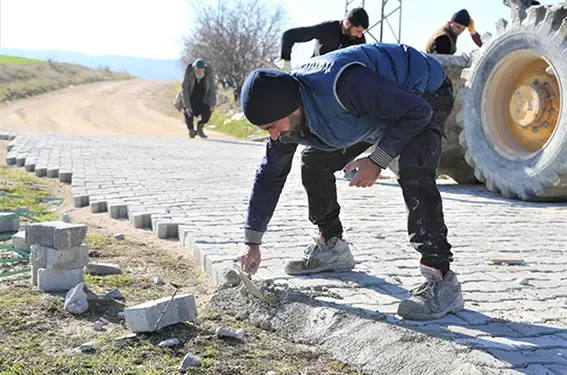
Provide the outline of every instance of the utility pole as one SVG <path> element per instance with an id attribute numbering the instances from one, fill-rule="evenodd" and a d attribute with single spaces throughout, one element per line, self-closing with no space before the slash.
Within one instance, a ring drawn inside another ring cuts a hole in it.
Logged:
<path id="1" fill-rule="evenodd" d="M 372 23 L 375 14 L 380 14 L 380 19 L 368 28 L 365 33 L 378 42 L 387 42 L 389 41 L 384 39 L 390 39 L 391 42 L 401 43 L 402 12 L 402 0 L 384 0 L 378 1 L 366 0 L 345 0 L 345 17 L 350 9 L 357 7 L 363 7 L 367 12 Z M 387 24 L 391 32 L 391 38 L 385 38 L 384 31 L 384 24 Z M 370 31 L 379 25 L 380 26 L 379 31 L 379 38 L 376 38 Z M 380 6 L 379 13 L 377 7 Z M 394 23 L 393 27 L 390 21 Z"/>

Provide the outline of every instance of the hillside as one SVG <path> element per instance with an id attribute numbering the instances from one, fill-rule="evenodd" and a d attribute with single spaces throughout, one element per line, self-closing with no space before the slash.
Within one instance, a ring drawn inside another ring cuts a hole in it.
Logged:
<path id="1" fill-rule="evenodd" d="M 177 80 L 182 79 L 183 71 L 183 67 L 178 59 L 154 59 L 135 57 L 111 55 L 97 56 L 74 52 L 67 51 L 47 50 L 26 50 L 10 48 L 0 48 L 0 55 L 19 56 L 29 58 L 45 60 L 51 59 L 64 62 L 81 65 L 92 68 L 97 68 L 100 66 L 108 66 L 109 69 L 116 72 L 126 72 L 135 76 L 147 79 L 156 79 Z"/>
<path id="2" fill-rule="evenodd" d="M 61 63 L 54 61 L 50 61 L 34 60 L 22 57 L 0 55 L 0 103 L 21 99 L 67 87 L 77 85 L 102 81 L 121 80 L 133 78 L 131 75 L 124 73 L 116 73 L 105 67 L 94 69 L 75 64 Z"/>

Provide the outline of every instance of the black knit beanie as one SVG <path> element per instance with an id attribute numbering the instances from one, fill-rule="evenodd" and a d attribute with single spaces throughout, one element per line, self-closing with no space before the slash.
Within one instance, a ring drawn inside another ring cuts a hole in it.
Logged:
<path id="1" fill-rule="evenodd" d="M 461 24 L 468 27 L 470 22 L 470 16 L 467 10 L 463 9 L 452 15 L 451 21 Z"/>
<path id="2" fill-rule="evenodd" d="M 302 102 L 298 83 L 290 74 L 274 69 L 262 68 L 256 70 L 249 74 L 245 81 L 241 91 L 241 104 L 242 110 L 248 121 L 257 126 L 261 125 L 265 125 L 284 118 L 291 114 L 301 106 Z"/>

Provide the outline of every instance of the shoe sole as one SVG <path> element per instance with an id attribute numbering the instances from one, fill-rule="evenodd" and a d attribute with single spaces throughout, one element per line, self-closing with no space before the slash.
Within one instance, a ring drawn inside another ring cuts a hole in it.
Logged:
<path id="1" fill-rule="evenodd" d="M 456 313 L 464 309 L 464 300 L 462 297 L 455 301 L 443 311 L 433 314 L 418 314 L 408 313 L 404 314 L 398 310 L 398 315 L 400 315 L 403 319 L 408 320 L 414 320 L 418 321 L 433 320 L 439 319 L 446 315 L 450 313 Z"/>
<path id="2" fill-rule="evenodd" d="M 300 271 L 294 272 L 288 272 L 288 270 L 285 270 L 286 274 L 291 275 L 301 275 L 317 273 L 328 272 L 342 272 L 351 271 L 354 267 L 355 266 L 354 261 L 352 265 L 352 266 L 339 267 L 335 267 L 321 266 L 320 267 L 307 270 Z"/>

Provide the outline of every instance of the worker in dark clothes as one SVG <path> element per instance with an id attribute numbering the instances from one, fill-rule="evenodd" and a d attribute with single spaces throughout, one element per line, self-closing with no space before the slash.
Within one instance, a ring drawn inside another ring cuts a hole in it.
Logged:
<path id="1" fill-rule="evenodd" d="M 408 232 L 411 245 L 421 254 L 420 269 L 426 281 L 398 306 L 398 314 L 407 319 L 434 319 L 462 309 L 464 305 L 460 284 L 450 268 L 452 256 L 442 209 L 442 200 L 436 184 L 436 175 L 440 159 L 442 137 L 446 120 L 453 109 L 454 100 L 452 84 L 438 60 L 406 45 L 375 43 L 354 46 L 313 58 L 289 73 L 274 69 L 257 69 L 246 78 L 241 95 L 242 110 L 248 120 L 270 134 L 263 160 L 256 172 L 244 228 L 245 247 L 238 257 L 242 271 L 255 273 L 261 262 L 260 246 L 292 165 L 294 154 L 299 144 L 308 146 L 302 151 L 301 175 L 308 198 L 309 220 L 318 227 L 320 233 L 306 250 L 302 258 L 290 261 L 285 266 L 286 273 L 292 275 L 351 270 L 355 264 L 348 242 L 344 239 L 334 175 L 335 171 L 359 169 L 349 186 L 370 187 L 394 158 L 399 156 L 399 181 L 408 212 Z M 376 147 L 369 156 L 355 159 L 372 145 Z M 381 205 L 379 201 L 369 201 L 368 205 Z"/>
<path id="2" fill-rule="evenodd" d="M 457 39 L 467 28 L 474 42 L 478 47 L 482 47 L 482 42 L 480 36 L 475 29 L 474 21 L 470 16 L 466 8 L 454 13 L 449 22 L 435 32 L 430 38 L 426 45 L 425 52 L 431 54 L 439 54 L 454 55 L 457 50 Z"/>
<path id="3" fill-rule="evenodd" d="M 208 123 L 216 105 L 216 98 L 217 90 L 212 67 L 201 59 L 196 59 L 193 63 L 188 65 L 185 72 L 181 91 L 182 109 L 190 138 L 194 138 L 197 134 L 202 138 L 207 138 L 203 131 L 204 125 Z M 201 116 L 198 122 L 197 131 L 195 131 L 194 124 L 194 118 Z"/>
<path id="4" fill-rule="evenodd" d="M 289 29 L 283 33 L 281 44 L 281 58 L 283 61 L 282 69 L 288 71 L 291 69 L 291 56 L 293 44 L 316 40 L 313 56 L 319 56 L 335 50 L 358 44 L 367 43 L 363 32 L 369 27 L 369 18 L 367 12 L 361 7 L 351 9 L 343 21 L 327 21 L 311 26 Z"/>

